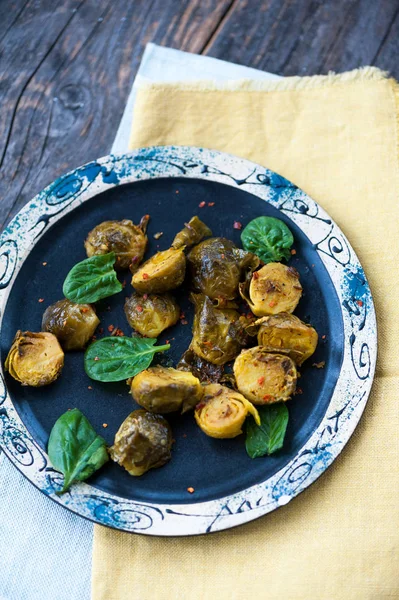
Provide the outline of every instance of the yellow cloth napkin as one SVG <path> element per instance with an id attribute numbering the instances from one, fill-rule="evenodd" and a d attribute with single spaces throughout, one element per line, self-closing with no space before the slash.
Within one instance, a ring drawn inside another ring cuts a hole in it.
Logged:
<path id="1" fill-rule="evenodd" d="M 95 530 L 92 577 L 92 600 L 158 599 L 223 600 L 262 599 L 273 600 L 378 600 L 399 597 L 398 557 L 399 541 L 399 487 L 398 460 L 399 420 L 398 321 L 399 317 L 398 242 L 399 191 L 398 84 L 383 73 L 370 67 L 342 75 L 284 79 L 280 82 L 244 83 L 235 86 L 195 85 L 149 85 L 138 92 L 130 147 L 173 144 L 202 146 L 222 150 L 256 161 L 295 182 L 326 209 L 351 241 L 365 269 L 374 296 L 379 326 L 379 359 L 374 387 L 363 417 L 348 445 L 330 469 L 314 484 L 286 506 L 251 523 L 231 530 L 200 537 L 162 539 L 116 532 L 96 525 Z"/>

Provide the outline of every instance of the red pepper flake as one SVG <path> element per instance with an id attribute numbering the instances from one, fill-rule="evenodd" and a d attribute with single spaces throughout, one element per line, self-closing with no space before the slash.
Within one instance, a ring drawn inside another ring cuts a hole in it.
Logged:
<path id="1" fill-rule="evenodd" d="M 123 337 L 124 336 L 124 332 L 119 328 L 115 328 L 113 332 L 112 331 L 111 336 Z"/>
<path id="2" fill-rule="evenodd" d="M 94 361 L 99 361 L 100 360 L 98 356 L 96 356 L 95 358 L 94 356 Z"/>
<path id="3" fill-rule="evenodd" d="M 94 334 L 91 338 L 92 341 L 95 341 L 97 338 L 96 334 L 95 336 Z"/>
<path id="4" fill-rule="evenodd" d="M 273 308 L 274 307 L 277 305 L 277 302 L 272 300 L 273 301 L 269 302 L 269 307 Z"/>
<path id="5" fill-rule="evenodd" d="M 122 285 L 123 288 L 125 288 L 126 284 L 126 280 L 123 280 Z"/>
<path id="6" fill-rule="evenodd" d="M 44 302 L 44 298 L 39 298 L 38 301 L 39 303 L 43 303 Z"/>
<path id="7" fill-rule="evenodd" d="M 179 319 L 183 319 L 185 318 L 185 314 L 182 310 L 179 317 Z"/>
<path id="8" fill-rule="evenodd" d="M 88 307 L 84 307 L 79 311 L 82 313 L 86 313 L 90 310 L 89 309 Z"/>
<path id="9" fill-rule="evenodd" d="M 104 331 L 105 330 L 101 327 L 98 331 L 99 334 L 102 334 Z"/>
<path id="10" fill-rule="evenodd" d="M 263 400 L 266 402 L 271 401 L 269 400 L 273 399 L 273 396 L 272 396 L 268 394 L 267 393 L 264 397 L 263 395 Z"/>
<path id="11" fill-rule="evenodd" d="M 215 202 L 208 202 L 208 206 L 211 207 L 213 207 L 215 204 Z"/>
<path id="12" fill-rule="evenodd" d="M 242 228 L 242 223 L 238 221 L 235 221 L 233 225 L 233 228 L 237 230 L 241 230 Z"/>
<path id="13" fill-rule="evenodd" d="M 178 194 L 179 194 L 179 190 L 176 190 L 175 193 Z"/>
<path id="14" fill-rule="evenodd" d="M 297 251 L 295 249 L 291 249 L 291 255 L 296 255 Z"/>
<path id="15" fill-rule="evenodd" d="M 148 294 L 145 293 L 143 296 L 143 299 L 146 300 L 148 299 Z"/>
<path id="16" fill-rule="evenodd" d="M 258 379 L 257 383 L 260 385 L 262 385 L 263 384 L 265 380 L 264 376 L 262 376 Z"/>
<path id="17" fill-rule="evenodd" d="M 196 490 L 192 487 L 188 487 L 187 490 L 190 494 L 193 494 L 195 491 Z"/>
<path id="18" fill-rule="evenodd" d="M 323 340 L 326 339 L 326 335 L 322 335 L 322 338 Z"/>
<path id="19" fill-rule="evenodd" d="M 206 203 L 207 202 L 203 201 L 201 202 L 200 202 L 198 206 L 201 208 L 205 207 Z"/>
<path id="20" fill-rule="evenodd" d="M 255 271 L 253 274 L 253 279 L 257 280 L 259 277 L 259 273 Z"/>
<path id="21" fill-rule="evenodd" d="M 107 329 L 108 329 L 109 332 L 111 332 L 115 329 L 114 325 L 110 324 L 112 325 L 109 325 Z"/>
<path id="22" fill-rule="evenodd" d="M 221 255 L 222 260 L 223 259 L 225 259 L 225 255 L 223 252 Z"/>
<path id="23" fill-rule="evenodd" d="M 133 258 L 132 256 L 131 262 L 133 265 L 137 263 L 139 261 L 139 257 L 138 256 L 134 256 Z"/>
<path id="24" fill-rule="evenodd" d="M 43 262 L 42 265 L 45 266 L 47 265 L 47 262 Z"/>
<path id="25" fill-rule="evenodd" d="M 165 340 L 165 344 L 169 344 L 170 342 L 170 340 Z"/>
<path id="26" fill-rule="evenodd" d="M 361 307 L 363 306 L 363 301 L 361 300 L 357 300 L 356 302 L 360 308 Z"/>
<path id="27" fill-rule="evenodd" d="M 205 402 L 201 402 L 199 403 L 195 406 L 195 410 L 200 410 L 205 407 Z"/>
<path id="28" fill-rule="evenodd" d="M 147 273 L 143 273 L 142 277 L 144 280 L 148 280 L 149 279 L 149 275 Z"/>
<path id="29" fill-rule="evenodd" d="M 181 320 L 181 324 L 183 325 L 187 325 L 188 323 L 188 321 L 186 320 Z"/>
<path id="30" fill-rule="evenodd" d="M 143 312 L 143 307 L 140 305 L 139 304 L 136 308 L 139 313 Z"/>
<path id="31" fill-rule="evenodd" d="M 315 264 L 310 265 L 314 268 L 315 266 Z"/>
<path id="32" fill-rule="evenodd" d="M 303 390 L 299 387 L 297 387 L 294 393 L 294 395 L 301 395 L 303 392 Z"/>
<path id="33" fill-rule="evenodd" d="M 88 388 L 90 390 L 92 390 L 92 386 L 89 385 Z"/>
<path id="34" fill-rule="evenodd" d="M 108 424 L 107 423 L 103 423 L 102 426 L 103 428 L 107 428 L 108 426 Z"/>

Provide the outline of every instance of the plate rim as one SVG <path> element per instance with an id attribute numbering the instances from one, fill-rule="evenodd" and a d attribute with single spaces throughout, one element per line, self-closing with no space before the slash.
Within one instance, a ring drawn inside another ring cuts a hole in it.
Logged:
<path id="1" fill-rule="evenodd" d="M 320 423 L 306 442 L 288 464 L 267 480 L 230 495 L 204 502 L 184 504 L 162 504 L 129 500 L 100 490 L 87 483 L 75 484 L 67 494 L 56 496 L 63 477 L 52 468 L 47 455 L 37 444 L 23 423 L 8 394 L 1 361 L 0 370 L 0 446 L 10 460 L 34 486 L 53 500 L 76 514 L 100 524 L 122 531 L 161 536 L 179 536 L 204 534 L 240 525 L 266 514 L 286 504 L 317 479 L 332 463 L 349 440 L 363 413 L 373 382 L 377 353 L 376 315 L 369 285 L 357 256 L 343 232 L 321 207 L 298 187 L 280 175 L 251 161 L 218 151 L 190 146 L 153 146 L 118 155 L 111 154 L 85 164 L 61 176 L 39 193 L 20 210 L 0 235 L 0 330 L 8 297 L 18 272 L 34 245 L 53 224 L 84 202 L 110 188 L 147 179 L 182 177 L 215 181 L 245 190 L 277 208 L 297 225 L 314 246 L 329 275 L 340 302 L 344 334 L 343 359 L 340 372 L 328 407 Z"/>

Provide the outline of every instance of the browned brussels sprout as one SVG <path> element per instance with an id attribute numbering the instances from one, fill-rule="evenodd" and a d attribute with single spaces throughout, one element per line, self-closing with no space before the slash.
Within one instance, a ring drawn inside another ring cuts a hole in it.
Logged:
<path id="1" fill-rule="evenodd" d="M 72 302 L 67 299 L 63 299 L 48 307 L 44 313 L 42 321 L 42 330 L 52 333 L 57 337 L 64 350 L 76 350 L 83 349 L 92 337 L 96 328 L 100 322 L 93 308 L 90 304 L 77 304 Z"/>
<path id="2" fill-rule="evenodd" d="M 268 352 L 261 346 L 243 350 L 235 360 L 233 369 L 237 387 L 240 392 L 249 400 L 257 405 L 268 404 L 288 400 L 295 391 L 297 378 L 297 371 L 294 363 L 290 357 L 280 354 L 273 354 Z"/>
<path id="3" fill-rule="evenodd" d="M 318 335 L 315 329 L 310 325 L 305 324 L 297 317 L 288 313 L 278 313 L 280 314 L 264 317 L 256 321 L 255 325 L 259 326 L 258 335 L 258 344 L 264 347 L 267 352 L 277 352 L 287 354 L 299 365 L 300 365 L 313 354 L 316 348 L 318 340 Z"/>
<path id="4" fill-rule="evenodd" d="M 152 338 L 156 338 L 166 329 L 176 324 L 179 319 L 180 313 L 180 309 L 174 297 L 170 294 L 158 295 L 153 294 L 149 295 L 145 294 L 141 295 L 135 293 L 130 297 L 126 299 L 124 308 L 127 319 L 131 327 L 138 331 L 141 335 Z"/>
<path id="5" fill-rule="evenodd" d="M 178 369 L 184 371 L 189 371 L 202 382 L 211 383 L 219 382 L 223 375 L 223 365 L 215 365 L 197 355 L 190 346 L 183 354 L 177 366 Z"/>
<path id="6" fill-rule="evenodd" d="M 157 253 L 143 264 L 134 274 L 132 280 L 133 287 L 140 293 L 163 293 L 181 285 L 184 279 L 186 266 L 186 258 L 183 249 L 170 248 L 170 249 Z"/>
<path id="7" fill-rule="evenodd" d="M 216 383 L 204 386 L 204 396 L 200 403 L 196 406 L 194 415 L 197 423 L 204 433 L 213 438 L 233 438 L 241 434 L 243 425 L 248 413 L 253 416 L 257 425 L 260 425 L 260 419 L 256 408 L 241 394 L 236 391 Z"/>
<path id="8" fill-rule="evenodd" d="M 240 351 L 242 347 L 246 342 L 246 336 L 243 326 L 243 317 L 240 316 L 237 310 L 230 308 L 217 308 L 208 297 L 201 294 L 191 294 L 191 298 L 195 305 L 195 313 L 193 327 L 193 338 L 191 344 L 192 350 L 199 356 L 207 361 L 217 365 L 222 365 L 235 358 Z"/>
<path id="9" fill-rule="evenodd" d="M 203 390 L 200 381 L 190 373 L 172 368 L 160 366 L 155 366 L 141 372 L 132 379 L 130 383 L 132 395 L 136 402 L 142 406 L 150 412 L 164 414 L 180 410 L 183 413 L 192 408 L 198 403 L 202 396 Z"/>
<path id="10" fill-rule="evenodd" d="M 296 307 L 302 295 L 302 287 L 299 280 L 299 275 L 295 268 L 286 266 L 281 263 L 268 263 L 259 270 L 253 273 L 250 281 L 240 285 L 240 294 L 248 303 L 253 313 L 257 316 L 264 316 L 277 314 L 283 312 L 292 313 Z"/>
<path id="11" fill-rule="evenodd" d="M 176 235 L 172 244 L 172 247 L 176 248 L 189 247 L 200 242 L 203 238 L 211 236 L 212 232 L 207 225 L 200 220 L 197 216 L 193 216 L 187 224 L 186 222 L 184 229 Z"/>
<path id="12" fill-rule="evenodd" d="M 145 215 L 141 220 L 139 225 L 134 225 L 132 221 L 125 219 L 121 221 L 106 221 L 99 224 L 94 229 L 90 231 L 84 244 L 86 251 L 88 257 L 114 252 L 116 256 L 115 269 L 120 270 L 128 269 L 130 267 L 132 271 L 137 268 L 143 257 L 146 249 L 148 239 L 146 233 L 149 216 Z"/>
<path id="13" fill-rule="evenodd" d="M 200 243 L 191 250 L 187 257 L 191 273 L 193 289 L 202 293 L 212 299 L 232 300 L 238 296 L 238 288 L 240 280 L 244 279 L 247 272 L 255 269 L 259 264 L 259 260 L 255 255 L 237 248 L 230 240 L 223 238 L 211 238 Z"/>
<path id="14" fill-rule="evenodd" d="M 160 467 L 170 460 L 171 456 L 172 436 L 171 428 L 166 420 L 161 416 L 140 409 L 132 412 L 124 421 L 115 436 L 114 444 L 109 450 L 111 459 L 121 465 L 133 476 L 140 476 L 150 469 Z"/>
<path id="15" fill-rule="evenodd" d="M 23 385 L 37 387 L 50 384 L 56 380 L 61 373 L 64 363 L 64 353 L 55 335 L 45 332 L 24 332 L 18 331 L 15 337 L 12 345 L 5 362 L 5 368 L 10 374 L 15 379 Z"/>

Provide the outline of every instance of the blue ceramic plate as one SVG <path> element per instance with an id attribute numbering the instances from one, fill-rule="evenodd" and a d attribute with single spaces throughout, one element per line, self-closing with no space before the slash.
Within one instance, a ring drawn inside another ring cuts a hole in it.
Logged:
<path id="1" fill-rule="evenodd" d="M 51 468 L 46 452 L 49 433 L 56 419 L 69 408 L 79 407 L 110 445 L 122 421 L 135 407 L 125 383 L 103 384 L 89 380 L 83 370 L 83 353 L 67 353 L 62 377 L 50 386 L 38 389 L 23 387 L 2 371 L 0 383 L 0 440 L 5 454 L 30 481 L 53 500 L 80 515 L 112 528 L 154 535 L 194 535 L 224 529 L 255 519 L 286 503 L 308 486 L 332 463 L 350 437 L 364 409 L 372 383 L 377 349 L 375 315 L 370 290 L 358 259 L 344 235 L 326 213 L 302 191 L 282 177 L 256 164 L 222 153 L 190 147 L 155 147 L 138 150 L 123 156 L 108 156 L 79 168 L 55 181 L 23 208 L 0 237 L 0 289 L 2 365 L 17 329 L 39 331 L 44 308 L 62 297 L 62 283 L 71 266 L 85 258 L 83 242 L 88 232 L 102 220 L 130 218 L 137 223 L 143 214 L 150 213 L 148 257 L 158 249 L 168 248 L 175 234 L 194 213 L 200 215 L 217 236 L 225 236 L 240 245 L 240 231 L 233 228 L 234 220 L 245 224 L 259 215 L 275 216 L 287 222 L 294 235 L 296 253 L 290 262 L 299 271 L 304 293 L 295 314 L 314 325 L 321 339 L 315 354 L 301 370 L 300 394 L 288 403 L 290 418 L 284 449 L 269 457 L 252 460 L 246 454 L 243 436 L 230 440 L 215 440 L 204 435 L 195 424 L 192 413 L 170 419 L 176 441 L 171 462 L 136 479 L 111 461 L 86 483 L 75 484 L 69 493 L 57 497 L 62 477 Z M 187 289 L 176 294 L 189 324 L 168 329 L 158 341 L 173 340 L 169 356 L 176 363 L 191 339 L 192 310 L 187 300 Z M 105 332 L 110 324 L 130 332 L 123 311 L 124 298 L 132 292 L 128 275 L 125 291 L 99 304 L 98 313 Z M 325 360 L 323 370 L 311 365 Z M 158 242 L 152 235 L 157 232 L 164 232 Z M 188 486 L 196 489 L 192 495 L 187 492 Z"/>

